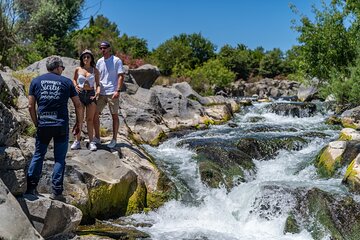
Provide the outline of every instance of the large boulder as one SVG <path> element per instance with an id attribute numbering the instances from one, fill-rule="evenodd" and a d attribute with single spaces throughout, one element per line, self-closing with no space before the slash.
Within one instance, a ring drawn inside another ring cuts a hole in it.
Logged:
<path id="1" fill-rule="evenodd" d="M 123 94 L 122 97 L 121 108 L 121 112 L 125 119 L 125 123 L 129 129 L 131 133 L 132 138 L 139 142 L 144 142 L 149 143 L 153 145 L 157 145 L 161 139 L 165 136 L 165 131 L 167 131 L 167 128 L 161 126 L 162 120 L 162 116 L 164 111 L 156 94 L 155 91 L 142 88 L 139 88 L 135 95 L 131 95 Z"/>
<path id="2" fill-rule="evenodd" d="M 280 137 L 266 138 L 252 138 L 254 137 L 240 139 L 237 143 L 237 147 L 240 151 L 244 152 L 250 156 L 251 158 L 258 159 L 266 160 L 271 158 L 277 155 L 279 150 L 283 149 L 288 150 L 298 150 L 302 149 L 304 145 L 306 145 L 308 141 L 306 139 L 296 136 L 278 136 Z"/>
<path id="3" fill-rule="evenodd" d="M 0 178 L 0 212 L 1 216 L 0 221 L 0 239 L 8 240 L 13 239 L 43 239 L 36 229 L 32 225 L 26 215 L 22 210 L 19 204 L 9 191 Z"/>
<path id="4" fill-rule="evenodd" d="M 32 64 L 24 69 L 20 71 L 17 72 L 22 73 L 30 73 L 34 74 L 38 76 L 49 72 L 47 71 L 46 66 L 46 62 L 48 58 L 45 58 Z M 65 57 L 61 57 L 61 61 L 62 60 L 65 67 L 65 69 L 62 74 L 64 76 L 68 78 L 73 79 L 75 70 L 76 67 L 80 66 L 80 60 L 78 60 L 71 58 Z"/>
<path id="5" fill-rule="evenodd" d="M 156 80 L 160 75 L 160 71 L 157 67 L 150 64 L 146 64 L 134 69 L 130 69 L 128 70 L 128 74 L 133 78 L 134 78 L 138 86 L 146 89 L 150 89 Z"/>
<path id="6" fill-rule="evenodd" d="M 300 189 L 295 196 L 295 205 L 289 213 L 289 216 L 286 222 L 284 233 L 299 233 L 304 230 L 307 230 L 315 240 L 325 239 L 354 240 L 359 238 L 360 224 L 360 204 L 353 199 L 348 195 L 332 194 L 328 193 L 316 188 L 308 190 Z"/>
<path id="7" fill-rule="evenodd" d="M 67 164 L 65 172 L 64 185 L 64 194 L 68 202 L 81 209 L 83 216 L 82 223 L 93 223 L 95 219 L 106 219 L 113 218 L 141 211 L 148 208 L 152 209 L 160 206 L 171 197 L 174 197 L 173 192 L 174 188 L 171 183 L 151 161 L 143 151 L 128 141 L 118 139 L 118 146 L 123 149 L 118 148 L 117 151 L 103 150 L 101 145 L 95 153 L 88 150 L 81 150 L 69 152 L 66 160 Z M 49 149 L 43 169 L 44 173 L 40 181 L 38 188 L 39 192 L 48 194 L 51 190 L 51 175 L 53 167 L 53 154 L 52 149 Z"/>
<path id="8" fill-rule="evenodd" d="M 35 228 L 44 238 L 67 237 L 72 237 L 75 235 L 75 231 L 77 227 L 80 223 L 82 218 L 82 212 L 77 208 L 71 205 L 59 201 L 53 200 L 48 199 L 50 198 L 40 196 L 36 199 L 32 198 L 23 198 L 19 199 L 20 204 Z"/>
<path id="9" fill-rule="evenodd" d="M 346 149 L 347 142 L 345 141 L 333 141 L 328 144 L 320 153 L 317 157 L 316 159 L 316 163 L 315 164 L 318 170 L 318 174 L 322 177 L 330 177 L 334 176 L 335 172 L 342 166 L 343 159 L 343 155 Z"/>

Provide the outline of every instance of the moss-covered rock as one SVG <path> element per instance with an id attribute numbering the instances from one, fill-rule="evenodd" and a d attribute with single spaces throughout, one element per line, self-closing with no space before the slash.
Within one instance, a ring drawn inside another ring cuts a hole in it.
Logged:
<path id="1" fill-rule="evenodd" d="M 330 239 L 345 240 L 354 240 L 359 239 L 360 233 L 360 204 L 353 200 L 350 196 L 334 195 L 330 194 L 315 188 L 298 195 L 298 203 L 293 214 L 297 216 L 298 221 L 301 230 L 305 229 L 311 233 L 313 239 L 318 240 L 324 239 L 326 236 L 330 236 Z"/>
<path id="2" fill-rule="evenodd" d="M 329 145 L 324 148 L 318 155 L 316 159 L 315 166 L 317 167 L 317 171 L 320 176 L 324 178 L 328 178 L 334 176 L 335 172 L 342 166 L 342 154 L 344 153 L 346 146 L 346 142 L 344 141 L 333 141 L 335 142 L 330 142 Z"/>
<path id="3" fill-rule="evenodd" d="M 343 179 L 343 183 L 349 187 L 350 191 L 358 193 L 360 193 L 360 154 L 358 154 L 356 158 L 350 163 L 346 171 L 345 175 Z"/>
<path id="4" fill-rule="evenodd" d="M 289 215 L 286 220 L 284 229 L 284 233 L 298 233 L 300 232 L 300 228 L 298 223 L 297 222 L 297 221 L 292 213 L 290 214 Z"/>
<path id="5" fill-rule="evenodd" d="M 239 140 L 237 144 L 237 148 L 243 152 L 247 153 L 251 158 L 260 159 L 265 159 L 263 160 L 269 159 L 277 155 L 277 152 L 282 149 L 289 150 L 300 150 L 307 142 L 307 140 L 300 137 L 294 136 L 282 136 L 284 137 L 262 138 L 263 139 L 257 138 L 244 138 Z"/>
<path id="6" fill-rule="evenodd" d="M 345 128 L 341 130 L 339 140 L 348 141 L 353 140 L 360 141 L 360 132 L 355 130 L 356 129 L 350 128 Z"/>
<path id="7" fill-rule="evenodd" d="M 341 123 L 341 119 L 338 117 L 334 115 L 330 116 L 325 120 L 325 122 L 326 124 L 331 125 L 340 125 Z"/>
<path id="8" fill-rule="evenodd" d="M 130 240 L 147 239 L 151 236 L 145 233 L 135 229 L 136 228 L 126 226 L 122 226 L 118 224 L 115 225 L 100 221 L 96 221 L 95 225 L 83 225 L 78 227 L 76 234 L 82 239 L 87 237 L 91 237 L 91 239 L 115 239 L 120 240 L 118 239 Z"/>
<path id="9" fill-rule="evenodd" d="M 210 187 L 215 188 L 219 187 L 220 185 L 224 185 L 227 189 L 231 189 L 235 185 L 240 183 L 246 181 L 245 177 L 245 173 L 251 173 L 255 172 L 255 166 L 251 158 L 245 153 L 240 151 L 234 147 L 228 146 L 216 146 L 216 144 L 208 144 L 204 145 L 195 147 L 196 152 L 197 154 L 196 158 L 199 164 L 199 168 L 201 179 L 204 183 Z"/>
<path id="10" fill-rule="evenodd" d="M 95 218 L 100 219 L 105 219 L 122 216 L 126 214 L 128 204 L 130 196 L 135 192 L 136 176 L 130 172 L 131 176 L 126 177 L 119 181 L 111 182 L 102 181 L 99 179 L 95 179 L 88 181 L 88 190 L 87 201 L 74 201 L 72 204 L 79 208 L 83 213 L 83 217 L 82 222 L 85 223 L 92 222 Z M 93 185 L 89 187 L 89 183 Z"/>
<path id="11" fill-rule="evenodd" d="M 335 141 L 330 143 L 320 151 L 315 160 L 315 166 L 317 167 L 317 171 L 320 177 L 328 178 L 334 176 L 338 176 L 343 168 L 349 165 L 352 161 L 360 152 L 360 141 Z"/>

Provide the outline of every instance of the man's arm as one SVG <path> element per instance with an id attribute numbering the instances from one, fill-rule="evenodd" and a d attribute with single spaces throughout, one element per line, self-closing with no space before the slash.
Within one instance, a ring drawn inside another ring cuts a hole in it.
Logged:
<path id="1" fill-rule="evenodd" d="M 121 93 L 119 93 L 122 88 L 124 80 L 124 73 L 119 73 L 118 76 L 118 85 L 116 91 L 114 93 L 112 98 L 118 98 L 120 94 Z"/>
<path id="2" fill-rule="evenodd" d="M 76 125 L 79 126 L 80 126 L 80 124 L 82 120 L 78 117 L 81 116 L 81 104 L 80 100 L 78 96 L 73 96 L 75 97 L 71 97 L 71 99 L 73 103 L 75 108 L 76 118 Z"/>
<path id="3" fill-rule="evenodd" d="M 36 101 L 34 96 L 30 95 L 28 97 L 28 107 L 31 118 L 33 123 L 34 123 L 35 127 L 39 126 L 38 125 L 36 109 Z"/>

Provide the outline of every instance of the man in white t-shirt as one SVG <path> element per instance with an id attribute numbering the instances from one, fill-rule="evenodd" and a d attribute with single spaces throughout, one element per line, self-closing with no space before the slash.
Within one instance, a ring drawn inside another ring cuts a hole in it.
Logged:
<path id="1" fill-rule="evenodd" d="M 113 137 L 111 141 L 107 146 L 110 148 L 116 147 L 117 135 L 119 127 L 119 97 L 121 89 L 123 84 L 124 78 L 123 64 L 121 60 L 117 57 L 111 54 L 110 42 L 102 41 L 99 47 L 103 56 L 103 57 L 98 60 L 96 66 L 100 73 L 100 95 L 97 101 L 97 108 L 94 119 L 95 137 L 93 141 L 100 143 L 100 126 L 99 115 L 102 111 L 106 105 L 108 105 L 111 113 L 113 124 Z"/>

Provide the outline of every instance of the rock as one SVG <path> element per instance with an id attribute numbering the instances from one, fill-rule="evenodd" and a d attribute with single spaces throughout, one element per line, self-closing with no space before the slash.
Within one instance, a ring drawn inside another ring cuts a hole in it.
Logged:
<path id="1" fill-rule="evenodd" d="M 335 173 L 337 169 L 341 166 L 342 166 L 342 156 L 345 151 L 347 145 L 346 141 L 334 141 L 329 143 L 327 147 L 326 147 L 321 151 L 316 159 L 316 164 L 315 164 L 318 169 L 318 173 L 321 177 L 325 177 L 326 178 L 334 176 Z"/>
<path id="2" fill-rule="evenodd" d="M 150 64 L 146 64 L 134 69 L 129 69 L 128 72 L 135 80 L 138 86 L 146 89 L 150 89 L 151 88 L 153 84 L 160 75 L 160 71 L 157 67 Z"/>
<path id="3" fill-rule="evenodd" d="M 343 179 L 343 183 L 349 187 L 350 191 L 357 193 L 360 193 L 360 154 L 358 154 L 355 159 L 353 159 L 347 169 Z"/>
<path id="4" fill-rule="evenodd" d="M 348 141 L 353 140 L 360 141 L 360 132 L 355 130 L 356 129 L 348 128 L 343 128 L 340 133 L 339 141 L 340 140 Z"/>
<path id="5" fill-rule="evenodd" d="M 360 129 L 360 106 L 359 106 L 352 109 L 346 111 L 341 114 L 341 120 L 343 127 L 347 128 Z"/>
<path id="6" fill-rule="evenodd" d="M 74 236 L 74 233 L 82 218 L 82 212 L 77 208 L 71 205 L 54 200 L 51 200 L 46 197 L 40 197 L 37 199 L 30 199 L 26 197 L 26 194 L 24 199 L 18 199 L 25 213 L 27 213 L 28 217 L 38 232 L 45 238 L 50 238 L 70 236 Z"/>
<path id="7" fill-rule="evenodd" d="M 43 239 L 37 231 L 31 224 L 25 213 L 22 210 L 19 204 L 9 191 L 1 179 L 0 182 L 0 211 L 1 215 L 0 222 L 0 239 L 8 240 L 13 239 Z"/>
<path id="8" fill-rule="evenodd" d="M 245 153 L 236 149 L 235 147 L 227 147 L 212 145 L 207 144 L 206 146 L 200 146 L 196 147 L 196 160 L 198 161 L 201 180 L 208 186 L 213 188 L 217 188 L 221 185 L 223 185 L 229 190 L 233 188 L 234 186 L 247 181 L 251 178 L 248 177 L 255 174 L 256 170 L 255 166 L 251 158 Z"/>
<path id="9" fill-rule="evenodd" d="M 20 124 L 10 109 L 7 108 L 4 104 L 0 102 L 0 116 L 2 116 L 0 119 L 0 146 L 12 146 L 15 144 L 20 132 L 21 132 Z"/>
<path id="10" fill-rule="evenodd" d="M 316 112 L 317 108 L 315 104 L 311 103 L 286 103 L 276 102 L 278 103 L 269 104 L 269 105 L 265 107 L 270 110 L 269 111 L 279 115 L 291 116 L 296 117 L 309 117 L 313 116 Z"/>
<path id="11" fill-rule="evenodd" d="M 127 206 L 128 200 L 135 190 L 137 185 L 137 176 L 132 170 L 128 169 L 116 155 L 104 150 L 97 150 L 96 152 L 86 151 L 80 151 L 74 156 L 68 156 L 64 179 L 64 194 L 67 198 L 67 202 L 72 204 L 81 209 L 83 216 L 83 222 L 86 223 L 92 222 L 95 218 L 100 219 L 106 219 L 125 215 Z M 41 193 L 51 193 L 51 178 L 53 166 L 53 161 L 45 161 L 43 169 L 43 175 L 40 181 L 38 189 Z"/>
<path id="12" fill-rule="evenodd" d="M 157 145 L 166 135 L 164 131 L 168 131 L 166 126 L 163 128 L 160 126 L 162 122 L 162 116 L 165 112 L 160 103 L 155 91 L 142 88 L 139 88 L 135 95 L 130 95 L 122 94 L 122 112 L 127 126 L 133 139 L 140 143 L 148 143 L 153 145 Z"/>
<path id="13" fill-rule="evenodd" d="M 275 98 L 280 98 L 290 96 L 295 96 L 299 87 L 299 83 L 294 81 L 282 80 L 277 80 L 266 78 L 260 80 L 256 82 L 246 82 L 241 80 L 235 81 L 237 82 L 232 83 L 230 88 L 226 89 L 226 93 L 230 96 L 237 97 L 244 97 L 242 96 L 249 97 L 255 95 L 261 98 L 266 98 L 270 97 Z"/>
<path id="14" fill-rule="evenodd" d="M 314 86 L 308 86 L 300 85 L 299 90 L 298 88 L 297 96 L 299 100 L 303 102 L 310 101 L 316 97 L 314 96 L 318 93 L 318 89 Z"/>
<path id="15" fill-rule="evenodd" d="M 279 137 L 274 137 L 270 139 L 247 138 L 243 138 L 239 140 L 237 144 L 237 148 L 241 151 L 246 153 L 252 158 L 266 160 L 271 158 L 277 155 L 277 153 L 280 149 L 293 150 L 300 150 L 306 143 L 307 145 L 307 140 L 300 137 L 294 136 L 281 136 Z"/>
<path id="16" fill-rule="evenodd" d="M 214 105 L 205 107 L 205 112 L 214 122 L 216 124 L 222 123 L 227 121 L 231 119 L 233 115 L 233 113 L 231 107 L 232 106 L 225 104 L 227 105 Z"/>
<path id="17" fill-rule="evenodd" d="M 26 165 L 26 161 L 22 154 L 21 150 L 19 148 L 11 147 L 0 147 L 0 175 L 5 184 L 13 195 L 17 196 L 22 194 L 26 189 L 26 176 L 25 171 Z"/>
<path id="18" fill-rule="evenodd" d="M 115 224 L 111 224 L 105 221 L 96 221 L 95 225 L 79 226 L 77 233 L 81 236 L 77 239 L 84 240 L 101 240 L 105 238 L 108 239 L 149 239 L 150 237 L 149 235 L 136 229 L 132 227 L 127 223 L 123 223 L 118 220 L 114 220 L 113 223 Z M 91 236 L 91 238 L 87 237 Z"/>
<path id="19" fill-rule="evenodd" d="M 46 66 L 46 62 L 48 58 L 45 58 L 32 64 L 26 68 L 20 71 L 17 72 L 22 73 L 32 73 L 38 76 L 49 72 L 47 71 Z M 68 78 L 73 79 L 75 70 L 76 67 L 80 66 L 80 60 L 75 59 L 66 57 L 61 57 L 61 61 L 62 60 L 65 67 L 65 69 L 62 74 L 64 76 Z"/>
<path id="20" fill-rule="evenodd" d="M 296 205 L 289 214 L 294 216 L 296 220 L 296 224 L 299 231 L 306 230 L 310 233 L 313 239 L 324 239 L 328 238 L 345 240 L 349 239 L 358 239 L 360 226 L 360 204 L 353 199 L 348 195 L 340 195 L 327 193 L 316 188 L 308 190 L 300 189 L 296 197 Z M 289 226 L 285 226 L 285 228 L 289 228 Z"/>

